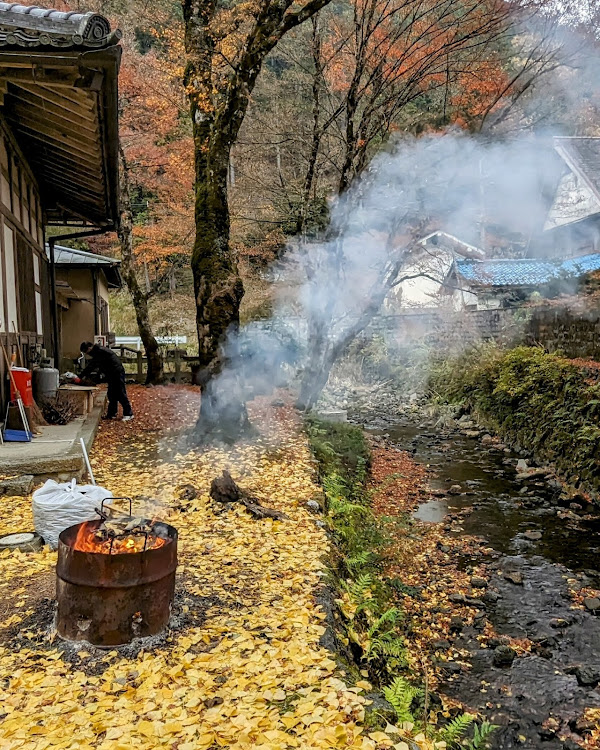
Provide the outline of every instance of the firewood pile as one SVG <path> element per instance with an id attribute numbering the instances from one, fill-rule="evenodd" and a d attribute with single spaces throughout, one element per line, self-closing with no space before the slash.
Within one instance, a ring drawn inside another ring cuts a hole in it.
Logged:
<path id="1" fill-rule="evenodd" d="M 65 425 L 71 422 L 77 415 L 77 410 L 73 400 L 68 394 L 59 393 L 55 398 L 47 399 L 41 402 L 41 410 L 44 418 L 49 425 Z"/>

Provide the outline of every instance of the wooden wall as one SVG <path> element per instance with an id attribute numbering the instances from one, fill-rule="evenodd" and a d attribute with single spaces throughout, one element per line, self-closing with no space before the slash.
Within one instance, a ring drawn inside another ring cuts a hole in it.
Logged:
<path id="1" fill-rule="evenodd" d="M 24 361 L 28 363 L 30 353 L 36 346 L 45 345 L 49 348 L 51 333 L 48 263 L 44 247 L 44 238 L 42 210 L 37 182 L 7 125 L 0 115 L 0 339 L 10 354 L 20 349 Z M 4 358 L 0 354 L 0 420 L 4 419 L 4 411 L 8 395 L 8 383 Z M 14 335 L 15 326 L 19 335 Z"/>

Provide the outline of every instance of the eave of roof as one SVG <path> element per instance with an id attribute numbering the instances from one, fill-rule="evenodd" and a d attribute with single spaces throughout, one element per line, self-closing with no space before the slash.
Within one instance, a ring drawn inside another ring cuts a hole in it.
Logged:
<path id="1" fill-rule="evenodd" d="M 67 13 L 0 2 L 0 88 L 3 92 L 2 113 L 39 184 L 47 224 L 91 225 L 108 229 L 114 228 L 118 221 L 118 74 L 121 50 L 115 43 L 121 34 L 111 32 L 109 22 L 98 14 Z"/>
<path id="2" fill-rule="evenodd" d="M 92 269 L 96 268 L 103 271 L 110 287 L 117 288 L 121 288 L 123 284 L 122 278 L 120 272 L 121 261 L 117 259 L 68 247 L 55 245 L 55 264 L 57 267 L 78 269 L 82 268 L 87 269 Z M 49 247 L 46 245 L 46 251 L 49 258 Z"/>

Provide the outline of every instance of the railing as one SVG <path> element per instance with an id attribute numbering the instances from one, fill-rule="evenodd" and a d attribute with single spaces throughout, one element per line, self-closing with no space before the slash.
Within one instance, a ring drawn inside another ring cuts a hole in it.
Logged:
<path id="1" fill-rule="evenodd" d="M 141 336 L 115 336 L 115 347 L 125 346 L 137 350 L 142 350 L 143 346 Z M 155 336 L 156 340 L 159 346 L 166 346 L 177 347 L 182 344 L 187 344 L 187 336 L 183 335 L 177 335 L 173 336 Z"/>
<path id="2" fill-rule="evenodd" d="M 185 354 L 182 350 L 177 349 L 163 353 L 163 364 L 166 378 L 176 383 L 192 383 L 194 366 L 198 364 L 198 357 Z M 127 376 L 134 377 L 137 382 L 142 383 L 146 382 L 147 360 L 142 351 L 123 345 L 111 347 L 119 355 Z"/>

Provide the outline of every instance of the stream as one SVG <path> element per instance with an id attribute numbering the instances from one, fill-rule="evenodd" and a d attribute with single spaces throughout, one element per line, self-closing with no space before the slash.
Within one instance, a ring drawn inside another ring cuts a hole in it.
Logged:
<path id="1" fill-rule="evenodd" d="M 429 485 L 435 498 L 422 503 L 413 515 L 422 521 L 442 524 L 449 535 L 473 535 L 481 538 L 498 554 L 488 564 L 490 579 L 484 614 L 500 636 L 534 641 L 533 653 L 515 659 L 511 667 L 493 666 L 493 649 L 480 647 L 474 627 L 465 627 L 454 644 L 470 653 L 471 667 L 443 685 L 442 692 L 480 712 L 499 727 L 490 740 L 493 748 L 543 748 L 547 750 L 574 750 L 585 739 L 588 729 L 581 717 L 585 708 L 600 707 L 600 687 L 593 687 L 600 678 L 600 610 L 575 609 L 568 590 L 584 587 L 600 588 L 600 513 L 591 518 L 581 505 L 559 504 L 557 481 L 538 477 L 521 482 L 515 470 L 517 455 L 456 431 L 441 430 L 425 423 L 418 424 L 407 419 L 384 429 L 389 441 L 412 453 L 416 461 L 429 467 Z M 507 571 L 513 572 L 516 583 L 504 577 Z"/>

